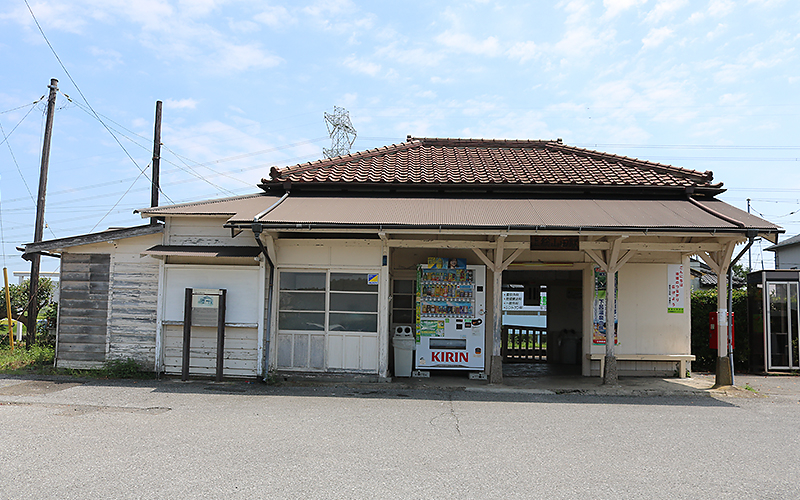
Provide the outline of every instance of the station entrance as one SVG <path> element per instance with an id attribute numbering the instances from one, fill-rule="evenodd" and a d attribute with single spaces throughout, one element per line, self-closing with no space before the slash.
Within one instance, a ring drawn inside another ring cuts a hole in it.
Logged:
<path id="1" fill-rule="evenodd" d="M 553 270 L 543 271 L 511 268 L 503 273 L 502 327 L 502 342 L 501 353 L 504 365 L 504 374 L 524 376 L 530 376 L 535 374 L 580 372 L 583 319 L 582 280 L 582 270 Z"/>

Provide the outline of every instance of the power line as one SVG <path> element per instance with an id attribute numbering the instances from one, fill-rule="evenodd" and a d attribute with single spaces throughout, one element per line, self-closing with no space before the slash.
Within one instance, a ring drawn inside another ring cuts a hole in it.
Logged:
<path id="1" fill-rule="evenodd" d="M 132 157 L 125 147 L 121 143 L 117 137 L 99 116 L 93 108 L 63 63 L 47 37 L 29 5 L 28 0 L 24 0 L 25 3 L 37 27 L 51 51 L 70 80 L 83 99 L 86 105 L 123 150 L 131 161 L 148 180 L 150 180 L 145 172 Z M 168 200 L 169 198 L 165 193 L 164 195 Z"/>
<path id="2" fill-rule="evenodd" d="M 23 105 L 13 108 L 0 112 L 0 114 L 4 114 L 18 110 L 29 106 L 33 106 L 40 102 L 45 96 L 43 95 L 38 99 L 34 101 L 31 103 Z"/>

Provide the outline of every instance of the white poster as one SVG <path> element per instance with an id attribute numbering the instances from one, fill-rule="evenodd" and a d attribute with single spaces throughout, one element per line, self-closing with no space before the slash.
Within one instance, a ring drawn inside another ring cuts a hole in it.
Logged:
<path id="1" fill-rule="evenodd" d="M 683 265 L 668 265 L 668 300 L 667 313 L 684 313 L 684 276 Z"/>
<path id="2" fill-rule="evenodd" d="M 504 291 L 502 293 L 502 310 L 522 310 L 524 301 L 524 292 Z"/>

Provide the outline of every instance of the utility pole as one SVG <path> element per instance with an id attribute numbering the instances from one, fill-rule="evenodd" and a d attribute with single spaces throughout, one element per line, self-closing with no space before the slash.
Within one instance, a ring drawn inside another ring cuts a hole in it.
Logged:
<path id="1" fill-rule="evenodd" d="M 748 273 L 752 271 L 752 264 L 751 251 L 748 247 Z M 749 215 L 750 213 L 750 203 L 751 199 L 747 197 L 747 211 Z"/>
<path id="2" fill-rule="evenodd" d="M 161 127 L 162 105 L 162 101 L 158 100 L 156 104 L 154 134 L 154 138 L 152 164 L 152 170 L 151 207 L 158 207 L 159 199 L 160 154 L 161 138 Z M 150 217 L 150 224 L 154 225 L 158 224 L 158 217 Z"/>
<path id="3" fill-rule="evenodd" d="M 48 86 L 50 90 L 49 94 L 45 129 L 42 152 L 36 217 L 33 243 L 41 242 L 43 235 L 46 187 L 49 164 L 50 148 L 58 80 L 53 78 Z M 29 287 L 28 322 L 27 327 L 26 349 L 30 349 L 35 341 L 37 323 L 39 278 L 41 254 L 36 253 L 31 256 L 31 273 Z"/>

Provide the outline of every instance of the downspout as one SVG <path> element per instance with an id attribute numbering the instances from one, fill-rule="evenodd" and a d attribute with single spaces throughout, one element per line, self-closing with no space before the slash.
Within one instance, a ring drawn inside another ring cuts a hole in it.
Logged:
<path id="1" fill-rule="evenodd" d="M 733 288 L 732 283 L 733 267 L 738 261 L 750 248 L 754 242 L 756 234 L 754 230 L 748 230 L 748 235 L 749 241 L 745 247 L 730 263 L 728 271 L 728 311 L 732 316 L 732 292 Z M 733 320 L 729 319 L 727 322 L 727 335 L 729 350 L 729 355 L 731 375 L 731 382 L 734 386 L 734 349 L 732 336 L 733 334 Z"/>
<path id="2" fill-rule="evenodd" d="M 272 343 L 271 328 L 272 308 L 274 284 L 275 266 L 270 258 L 267 250 L 260 238 L 263 228 L 261 223 L 253 223 L 251 227 L 257 244 L 259 247 L 269 266 L 269 273 L 267 291 L 267 312 L 264 327 L 265 337 Z M 268 365 L 269 349 L 266 349 L 264 360 L 259 360 L 262 364 L 262 372 L 265 380 L 268 380 Z"/>
<path id="3" fill-rule="evenodd" d="M 271 327 L 272 309 L 274 290 L 275 266 L 274 262 L 269 258 L 269 253 L 260 238 L 263 228 L 262 224 L 258 222 L 259 219 L 269 213 L 289 197 L 289 191 L 286 191 L 282 197 L 272 205 L 255 216 L 251 225 L 255 240 L 266 260 L 270 268 L 268 281 L 267 300 L 267 310 L 266 319 L 264 327 L 265 334 L 265 338 L 268 338 L 270 343 L 272 342 Z M 262 372 L 264 376 L 264 380 L 268 380 L 268 366 L 269 348 L 265 353 L 265 358 L 261 360 L 262 366 Z"/>

